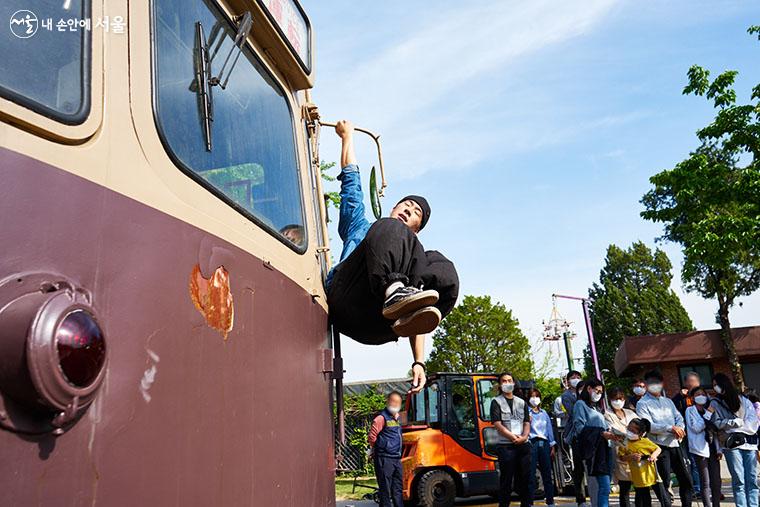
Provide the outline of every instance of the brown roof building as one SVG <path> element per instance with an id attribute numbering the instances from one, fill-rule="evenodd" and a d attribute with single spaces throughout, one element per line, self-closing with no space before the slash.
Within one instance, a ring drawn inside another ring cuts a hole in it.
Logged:
<path id="1" fill-rule="evenodd" d="M 648 370 L 659 369 L 665 378 L 666 388 L 672 393 L 681 385 L 686 374 L 692 370 L 700 374 L 703 384 L 708 385 L 714 373 L 721 372 L 730 375 L 730 370 L 720 337 L 720 330 L 712 330 L 681 333 L 625 337 L 615 356 L 615 369 L 618 376 L 640 377 Z M 738 356 L 743 367 L 746 385 L 760 391 L 760 326 L 732 329 Z"/>

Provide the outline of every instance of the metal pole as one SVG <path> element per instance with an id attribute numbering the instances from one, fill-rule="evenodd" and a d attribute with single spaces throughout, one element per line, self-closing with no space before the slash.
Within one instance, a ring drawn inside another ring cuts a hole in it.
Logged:
<path id="1" fill-rule="evenodd" d="M 583 299 L 582 302 L 587 332 L 590 346 L 590 349 L 597 379 L 602 380 L 602 376 L 599 364 L 593 332 L 592 326 L 591 324 L 589 308 L 587 299 Z"/>
<path id="2" fill-rule="evenodd" d="M 339 441 L 341 445 L 345 445 L 345 413 L 344 406 L 343 383 L 344 370 L 343 367 L 343 359 L 341 353 L 341 349 L 340 334 L 333 329 L 333 346 L 334 350 L 333 377 L 335 381 L 336 401 L 336 411 Z"/>
<path id="3" fill-rule="evenodd" d="M 601 379 L 601 372 L 598 359 L 595 342 L 592 329 L 588 304 L 589 300 L 587 298 L 557 294 L 553 294 L 552 297 L 581 301 L 585 320 L 586 327 L 592 359 L 594 366 L 596 378 Z"/>
<path id="4" fill-rule="evenodd" d="M 568 366 L 567 371 L 574 370 L 574 364 L 572 356 L 572 348 L 571 343 L 569 337 L 570 332 L 566 331 L 563 335 L 564 344 L 565 348 L 567 363 Z"/>

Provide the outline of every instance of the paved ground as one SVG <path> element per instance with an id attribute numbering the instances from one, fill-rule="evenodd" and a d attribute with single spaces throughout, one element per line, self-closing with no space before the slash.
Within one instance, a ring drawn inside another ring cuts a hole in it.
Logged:
<path id="1" fill-rule="evenodd" d="M 489 497 L 484 499 L 472 499 L 462 500 L 457 503 L 457 506 L 482 507 L 498 507 Z M 722 490 L 725 496 L 725 500 L 721 502 L 721 507 L 731 505 L 735 505 L 733 499 L 730 484 L 724 477 L 723 487 Z M 377 503 L 362 501 L 340 501 L 336 503 L 338 507 L 377 507 Z M 575 505 L 574 499 L 569 497 L 557 497 L 555 500 L 557 505 Z M 610 499 L 610 506 L 619 507 L 618 496 L 613 494 Z M 674 507 L 680 507 L 681 504 L 676 493 Z M 693 507 L 702 507 L 702 501 L 695 501 Z M 536 501 L 535 506 L 545 506 L 546 504 L 541 501 Z M 519 507 L 519 502 L 513 502 L 512 507 Z M 653 507 L 660 504 L 653 498 Z M 633 493 L 631 496 L 631 504 L 633 504 Z"/>

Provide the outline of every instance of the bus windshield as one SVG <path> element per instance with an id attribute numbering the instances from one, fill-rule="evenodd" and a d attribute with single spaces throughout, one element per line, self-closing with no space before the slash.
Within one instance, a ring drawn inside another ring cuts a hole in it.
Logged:
<path id="1" fill-rule="evenodd" d="M 237 28 L 212 1 L 156 0 L 153 4 L 156 112 L 156 119 L 165 145 L 179 167 L 214 194 L 298 251 L 303 251 L 306 246 L 303 209 L 297 160 L 293 117 L 285 92 L 246 45 L 224 87 L 210 85 L 213 125 L 213 149 L 207 149 L 203 126 L 204 116 L 198 93 L 196 50 L 198 22 L 204 27 L 211 75 L 217 77 L 227 55 L 232 49 Z"/>

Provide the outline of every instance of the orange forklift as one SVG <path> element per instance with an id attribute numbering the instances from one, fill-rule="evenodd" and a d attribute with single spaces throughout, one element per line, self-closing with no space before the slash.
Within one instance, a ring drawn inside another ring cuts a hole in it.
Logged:
<path id="1" fill-rule="evenodd" d="M 499 474 L 494 443 L 498 441 L 496 430 L 490 420 L 491 401 L 499 394 L 497 374 L 437 373 L 429 377 L 427 386 L 421 392 L 408 395 L 402 416 L 403 430 L 403 446 L 402 455 L 404 499 L 410 505 L 425 507 L 452 507 L 457 497 L 468 497 L 484 495 L 496 497 L 499 487 Z M 534 386 L 532 381 L 519 381 L 517 395 L 524 397 L 526 390 Z M 569 475 L 555 470 L 555 482 L 559 482 L 559 490 L 563 489 L 563 477 Z M 536 481 L 539 489 L 542 481 Z M 536 491 L 538 497 L 544 492 Z"/>

